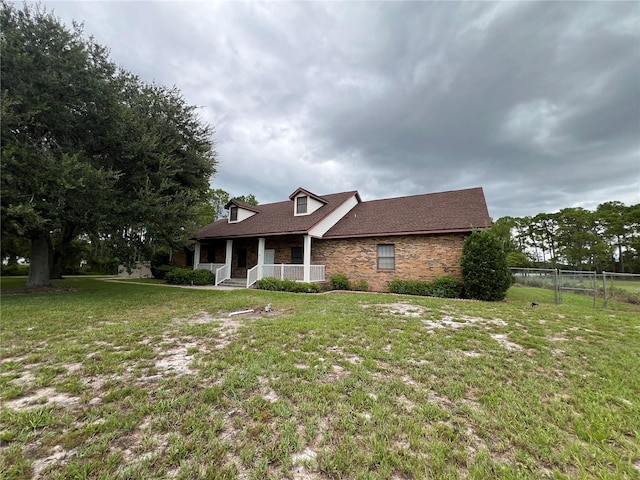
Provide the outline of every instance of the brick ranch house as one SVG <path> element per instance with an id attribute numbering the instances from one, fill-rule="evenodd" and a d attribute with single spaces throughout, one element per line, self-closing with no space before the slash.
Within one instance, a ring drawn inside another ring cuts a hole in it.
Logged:
<path id="1" fill-rule="evenodd" d="M 395 279 L 430 280 L 437 276 L 448 275 L 460 278 L 459 263 L 464 240 L 473 230 L 489 228 L 491 224 L 482 188 L 478 188 L 368 201 L 362 201 L 357 191 L 319 195 L 298 187 L 286 201 L 254 206 L 233 199 L 225 206 L 229 216 L 205 226 L 195 235 L 194 269 L 208 269 L 216 273 L 216 284 L 240 279 L 248 287 L 265 276 L 309 282 L 325 282 L 334 274 L 345 274 L 351 281 L 366 280 L 373 291 L 386 291 L 388 281 Z"/>

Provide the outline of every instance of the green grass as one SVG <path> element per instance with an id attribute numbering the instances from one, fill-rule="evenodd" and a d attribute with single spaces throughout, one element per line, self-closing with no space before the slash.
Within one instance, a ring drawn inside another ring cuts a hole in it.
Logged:
<path id="1" fill-rule="evenodd" d="M 553 305 L 553 292 L 524 286 L 511 288 L 506 302 L 490 303 L 372 294 L 293 295 L 279 292 L 192 290 L 74 278 L 56 282 L 68 291 L 2 295 L 0 386 L 0 478 L 180 478 L 402 479 L 443 478 L 638 478 L 640 474 L 640 313 L 637 306 L 611 303 L 608 310 L 593 309 L 588 297 L 566 294 L 562 305 Z M 24 286 L 24 279 L 2 278 L 2 290 Z M 230 312 L 255 308 L 255 314 L 228 317 Z M 258 311 L 269 302 L 273 307 L 271 314 Z"/>
<path id="2" fill-rule="evenodd" d="M 163 285 L 167 283 L 165 279 L 147 278 L 119 278 L 114 280 L 114 281 L 126 283 L 137 283 L 154 284 Z"/>
<path id="3" fill-rule="evenodd" d="M 640 293 L 640 277 L 636 280 L 623 280 L 613 277 L 608 277 L 607 280 L 608 287 L 618 288 L 621 289 L 626 290 L 630 292 L 636 293 Z"/>

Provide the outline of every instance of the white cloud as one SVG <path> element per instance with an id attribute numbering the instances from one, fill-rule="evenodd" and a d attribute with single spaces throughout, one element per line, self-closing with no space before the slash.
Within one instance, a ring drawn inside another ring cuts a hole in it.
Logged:
<path id="1" fill-rule="evenodd" d="M 483 186 L 492 216 L 533 214 L 574 205 L 615 200 L 640 203 L 640 4 L 632 2 L 469 2 L 266 2 L 44 2 L 69 24 L 72 18 L 85 22 L 85 31 L 110 48 L 113 60 L 147 80 L 178 86 L 189 103 L 201 106 L 200 115 L 214 126 L 221 165 L 212 185 L 236 195 L 254 193 L 261 202 L 284 200 L 298 185 L 320 194 L 355 189 L 369 199 L 479 186 Z"/>

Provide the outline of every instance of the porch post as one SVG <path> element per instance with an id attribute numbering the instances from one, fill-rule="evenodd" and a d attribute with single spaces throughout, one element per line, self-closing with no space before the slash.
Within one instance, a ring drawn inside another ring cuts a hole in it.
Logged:
<path id="1" fill-rule="evenodd" d="M 263 270 L 265 250 L 265 238 L 258 238 L 258 254 L 257 267 L 258 265 L 257 274 L 258 274 L 257 279 L 259 280 L 263 278 Z"/>
<path id="2" fill-rule="evenodd" d="M 197 270 L 200 262 L 201 248 L 201 243 L 198 241 L 196 241 L 195 246 L 194 256 L 193 267 L 194 270 Z"/>
<path id="3" fill-rule="evenodd" d="M 226 243 L 225 264 L 226 264 L 228 274 L 231 279 L 231 277 L 232 251 L 233 241 L 234 240 L 230 239 L 226 241 Z"/>
<path id="4" fill-rule="evenodd" d="M 311 276 L 311 272 L 310 268 L 311 264 L 311 236 L 305 234 L 303 245 L 303 266 L 304 276 L 303 278 L 304 282 L 310 282 Z"/>

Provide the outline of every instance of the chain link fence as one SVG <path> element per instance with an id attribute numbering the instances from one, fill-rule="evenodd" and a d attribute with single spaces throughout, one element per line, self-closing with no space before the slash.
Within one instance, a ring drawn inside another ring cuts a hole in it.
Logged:
<path id="1" fill-rule="evenodd" d="M 591 272 L 564 270 L 558 270 L 559 286 L 558 285 L 559 294 L 559 303 L 563 302 L 563 292 L 586 295 L 593 298 L 593 308 L 596 308 L 597 304 L 598 289 L 597 282 L 597 272 Z"/>
<path id="2" fill-rule="evenodd" d="M 602 283 L 604 302 L 603 308 L 607 308 L 607 303 L 611 300 L 640 305 L 640 274 L 627 274 L 607 272 L 602 272 Z"/>
<path id="3" fill-rule="evenodd" d="M 597 273 L 597 272 L 548 269 L 524 268 L 510 268 L 516 284 L 553 290 L 555 303 L 560 305 L 563 301 L 563 294 L 568 293 L 586 295 L 593 299 L 593 307 L 597 308 L 600 299 L 602 302 L 602 308 L 607 308 L 610 300 L 640 305 L 640 274 L 626 274 L 607 272 Z"/>
<path id="4" fill-rule="evenodd" d="M 549 289 L 554 291 L 554 300 L 556 304 L 560 303 L 559 292 L 558 288 L 559 284 L 558 279 L 558 270 L 554 269 L 517 268 L 510 268 L 511 272 L 514 278 L 514 282 L 519 285 L 529 286 L 541 288 Z"/>

